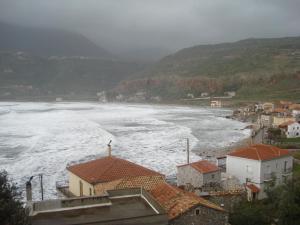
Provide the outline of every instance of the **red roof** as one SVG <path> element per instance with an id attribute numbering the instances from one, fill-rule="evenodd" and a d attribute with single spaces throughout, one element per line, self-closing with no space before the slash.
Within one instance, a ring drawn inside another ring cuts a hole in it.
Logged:
<path id="1" fill-rule="evenodd" d="M 294 123 L 297 123 L 295 121 L 289 120 L 291 121 L 287 121 L 282 123 L 277 127 L 284 128 Z"/>
<path id="2" fill-rule="evenodd" d="M 106 182 L 115 180 L 127 177 L 146 176 L 156 176 L 158 175 L 163 176 L 162 174 L 133 163 L 126 160 L 114 157 L 106 157 L 98 159 L 84 163 L 71 166 L 66 169 L 89 183 L 94 184 L 102 182 Z"/>
<path id="3" fill-rule="evenodd" d="M 198 171 L 202 173 L 208 173 L 217 171 L 220 169 L 214 164 L 213 164 L 206 160 L 202 160 L 200 161 L 188 164 L 177 166 L 180 167 L 186 166 L 190 165 L 191 166 Z"/>
<path id="4" fill-rule="evenodd" d="M 260 190 L 256 185 L 252 184 L 247 184 L 246 187 L 250 189 L 252 193 L 258 193 Z"/>
<path id="5" fill-rule="evenodd" d="M 224 209 L 213 203 L 195 195 L 196 194 L 186 192 L 176 187 L 170 185 L 166 183 L 161 183 L 151 190 L 150 189 L 150 193 L 157 202 L 167 211 L 169 219 L 173 219 L 186 212 L 193 207 L 199 205 L 216 210 L 224 212 Z"/>
<path id="6" fill-rule="evenodd" d="M 289 155 L 289 151 L 284 149 L 281 149 L 277 147 L 269 145 L 261 144 L 255 144 L 257 145 L 252 145 L 247 147 L 241 148 L 233 152 L 228 154 L 230 156 L 234 156 L 238 157 L 251 159 L 256 160 L 269 160 L 280 157 Z"/>

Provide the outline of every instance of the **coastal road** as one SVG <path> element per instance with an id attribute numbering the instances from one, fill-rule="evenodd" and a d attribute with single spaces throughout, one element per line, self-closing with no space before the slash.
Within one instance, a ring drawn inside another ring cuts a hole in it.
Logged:
<path id="1" fill-rule="evenodd" d="M 263 142 L 265 129 L 263 127 L 261 130 L 260 128 L 258 132 L 257 130 L 257 132 L 252 138 L 252 143 L 255 144 L 262 144 Z"/>

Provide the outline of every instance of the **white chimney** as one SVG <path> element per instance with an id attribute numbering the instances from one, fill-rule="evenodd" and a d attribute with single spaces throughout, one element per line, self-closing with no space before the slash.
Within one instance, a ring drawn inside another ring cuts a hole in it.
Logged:
<path id="1" fill-rule="evenodd" d="M 107 146 L 108 146 L 108 156 L 111 157 L 111 150 L 112 152 L 111 144 L 112 140 L 110 140 Z"/>

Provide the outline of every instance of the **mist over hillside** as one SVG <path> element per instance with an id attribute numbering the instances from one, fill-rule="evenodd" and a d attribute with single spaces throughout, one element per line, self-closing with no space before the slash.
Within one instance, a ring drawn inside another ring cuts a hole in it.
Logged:
<path id="1" fill-rule="evenodd" d="M 133 92 L 141 91 L 146 91 L 151 92 L 151 95 L 159 95 L 168 98 L 184 98 L 189 94 L 196 96 L 200 96 L 202 92 L 207 92 L 212 95 L 219 95 L 226 91 L 236 91 L 238 95 L 244 98 L 275 98 L 281 96 L 287 98 L 299 98 L 300 94 L 300 37 L 289 37 L 285 38 L 248 39 L 230 43 L 224 43 L 212 45 L 200 45 L 189 48 L 183 49 L 175 53 L 164 58 L 157 63 L 143 71 L 136 74 L 134 80 L 125 82 L 118 88 L 129 95 Z"/>
<path id="2" fill-rule="evenodd" d="M 22 26 L 4 23 L 0 21 L 0 28 L 1 32 L 0 39 L 0 51 L 21 51 L 28 52 L 35 55 L 40 56 L 82 56 L 102 58 L 113 58 L 111 53 L 92 42 L 84 36 L 77 33 L 59 29 L 43 28 L 32 27 Z"/>

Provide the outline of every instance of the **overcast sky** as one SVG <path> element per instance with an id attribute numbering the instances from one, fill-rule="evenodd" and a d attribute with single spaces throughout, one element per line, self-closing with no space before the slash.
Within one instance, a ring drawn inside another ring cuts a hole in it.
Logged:
<path id="1" fill-rule="evenodd" d="M 172 51 L 185 47 L 201 44 L 233 41 L 253 37 L 275 37 L 300 35 L 300 0 L 294 0 L 168 0 L 0 0 L 0 20 L 24 25 L 62 28 L 79 32 L 83 34 L 104 48 L 115 51 L 119 49 L 124 50 L 140 48 L 164 48 Z"/>

